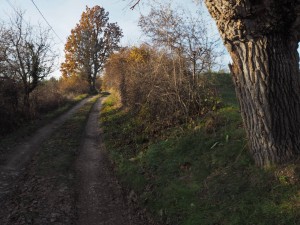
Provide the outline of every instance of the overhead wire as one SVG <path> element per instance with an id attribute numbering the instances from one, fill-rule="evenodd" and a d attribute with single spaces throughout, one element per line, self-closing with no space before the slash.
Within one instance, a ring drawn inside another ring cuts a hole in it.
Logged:
<path id="1" fill-rule="evenodd" d="M 58 35 L 50 24 L 42 13 L 41 11 L 33 0 L 31 0 L 31 1 L 35 7 L 38 11 L 39 13 L 50 28 L 52 31 L 62 44 L 64 44 L 63 40 L 58 36 L 60 35 Z M 14 11 L 14 12 L 20 16 L 23 16 L 20 13 L 14 6 L 10 1 L 11 0 L 6 0 L 6 1 L 9 5 Z"/>
<path id="2" fill-rule="evenodd" d="M 64 42 L 59 36 L 50 24 L 43 14 L 34 1 L 35 0 L 31 0 L 31 1 L 37 10 L 44 20 L 48 25 L 55 35 L 59 40 L 63 45 L 64 43 Z"/>

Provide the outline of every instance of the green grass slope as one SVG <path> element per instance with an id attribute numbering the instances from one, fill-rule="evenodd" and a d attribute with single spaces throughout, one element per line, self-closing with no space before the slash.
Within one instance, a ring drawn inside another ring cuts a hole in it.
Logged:
<path id="1" fill-rule="evenodd" d="M 226 74 L 214 74 L 209 76 L 213 81 L 222 98 L 223 107 L 199 119 L 197 124 L 178 127 L 166 130 L 158 137 L 150 137 L 145 133 L 137 118 L 133 117 L 130 113 L 118 107 L 118 99 L 115 93 L 106 98 L 103 106 L 101 120 L 104 131 L 104 139 L 111 158 L 115 165 L 117 173 L 123 185 L 138 195 L 140 204 L 147 208 L 161 224 L 184 225 L 217 225 L 272 224 L 277 225 L 300 224 L 300 195 L 299 166 L 295 164 L 265 169 L 257 168 L 248 153 L 247 144 L 230 76 Z"/>

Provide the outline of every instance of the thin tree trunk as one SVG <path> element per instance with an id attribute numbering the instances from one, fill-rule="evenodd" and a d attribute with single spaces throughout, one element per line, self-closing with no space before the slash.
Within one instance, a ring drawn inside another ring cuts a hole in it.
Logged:
<path id="1" fill-rule="evenodd" d="M 238 99 L 240 104 L 242 116 L 248 136 L 251 152 L 257 165 L 264 166 L 275 163 L 283 163 L 293 159 L 300 151 L 300 78 L 298 65 L 299 61 L 297 50 L 298 43 L 290 41 L 286 36 L 274 35 L 267 37 L 263 37 L 257 40 L 242 42 L 236 42 L 232 49 L 231 54 L 233 61 L 231 69 Z"/>
<path id="2" fill-rule="evenodd" d="M 121 97 L 122 105 L 125 106 L 127 106 L 127 98 L 128 96 L 126 82 L 126 77 L 124 71 L 123 73 L 123 69 L 122 68 L 121 73 L 120 87 Z"/>
<path id="3" fill-rule="evenodd" d="M 96 79 L 94 76 L 92 79 L 92 87 L 93 93 L 97 93 L 96 86 Z"/>
<path id="4" fill-rule="evenodd" d="M 23 112 L 27 118 L 30 118 L 31 114 L 30 116 L 30 100 L 29 95 L 30 95 L 28 91 L 26 90 L 25 90 L 23 98 Z"/>
<path id="5" fill-rule="evenodd" d="M 99 93 L 98 92 L 96 89 L 96 77 L 93 73 L 93 75 L 91 75 L 89 83 L 90 83 L 90 94 L 94 95 L 95 94 Z"/>

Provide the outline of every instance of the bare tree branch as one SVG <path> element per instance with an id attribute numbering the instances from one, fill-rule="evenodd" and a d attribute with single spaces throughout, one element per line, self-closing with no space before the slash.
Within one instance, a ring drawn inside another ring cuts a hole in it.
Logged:
<path id="1" fill-rule="evenodd" d="M 137 0 L 130 8 L 132 10 L 139 4 L 141 0 Z"/>

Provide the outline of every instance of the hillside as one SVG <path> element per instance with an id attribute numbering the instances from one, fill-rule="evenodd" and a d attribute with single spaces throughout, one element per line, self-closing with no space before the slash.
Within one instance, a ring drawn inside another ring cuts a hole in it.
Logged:
<path id="1" fill-rule="evenodd" d="M 148 210 L 163 224 L 181 225 L 252 224 L 272 224 L 276 225 L 299 224 L 300 215 L 299 168 L 298 164 L 261 169 L 256 167 L 248 152 L 246 139 L 230 75 L 226 74 L 215 74 L 208 77 L 214 84 L 220 96 L 220 107 L 199 118 L 196 122 L 187 123 L 173 127 L 167 128 L 156 134 L 148 133 L 147 127 L 133 114 L 120 106 L 118 96 L 113 92 L 104 101 L 101 120 L 104 131 L 104 139 L 109 153 L 121 182 L 127 190 L 132 201 L 138 201 L 140 205 Z"/>

